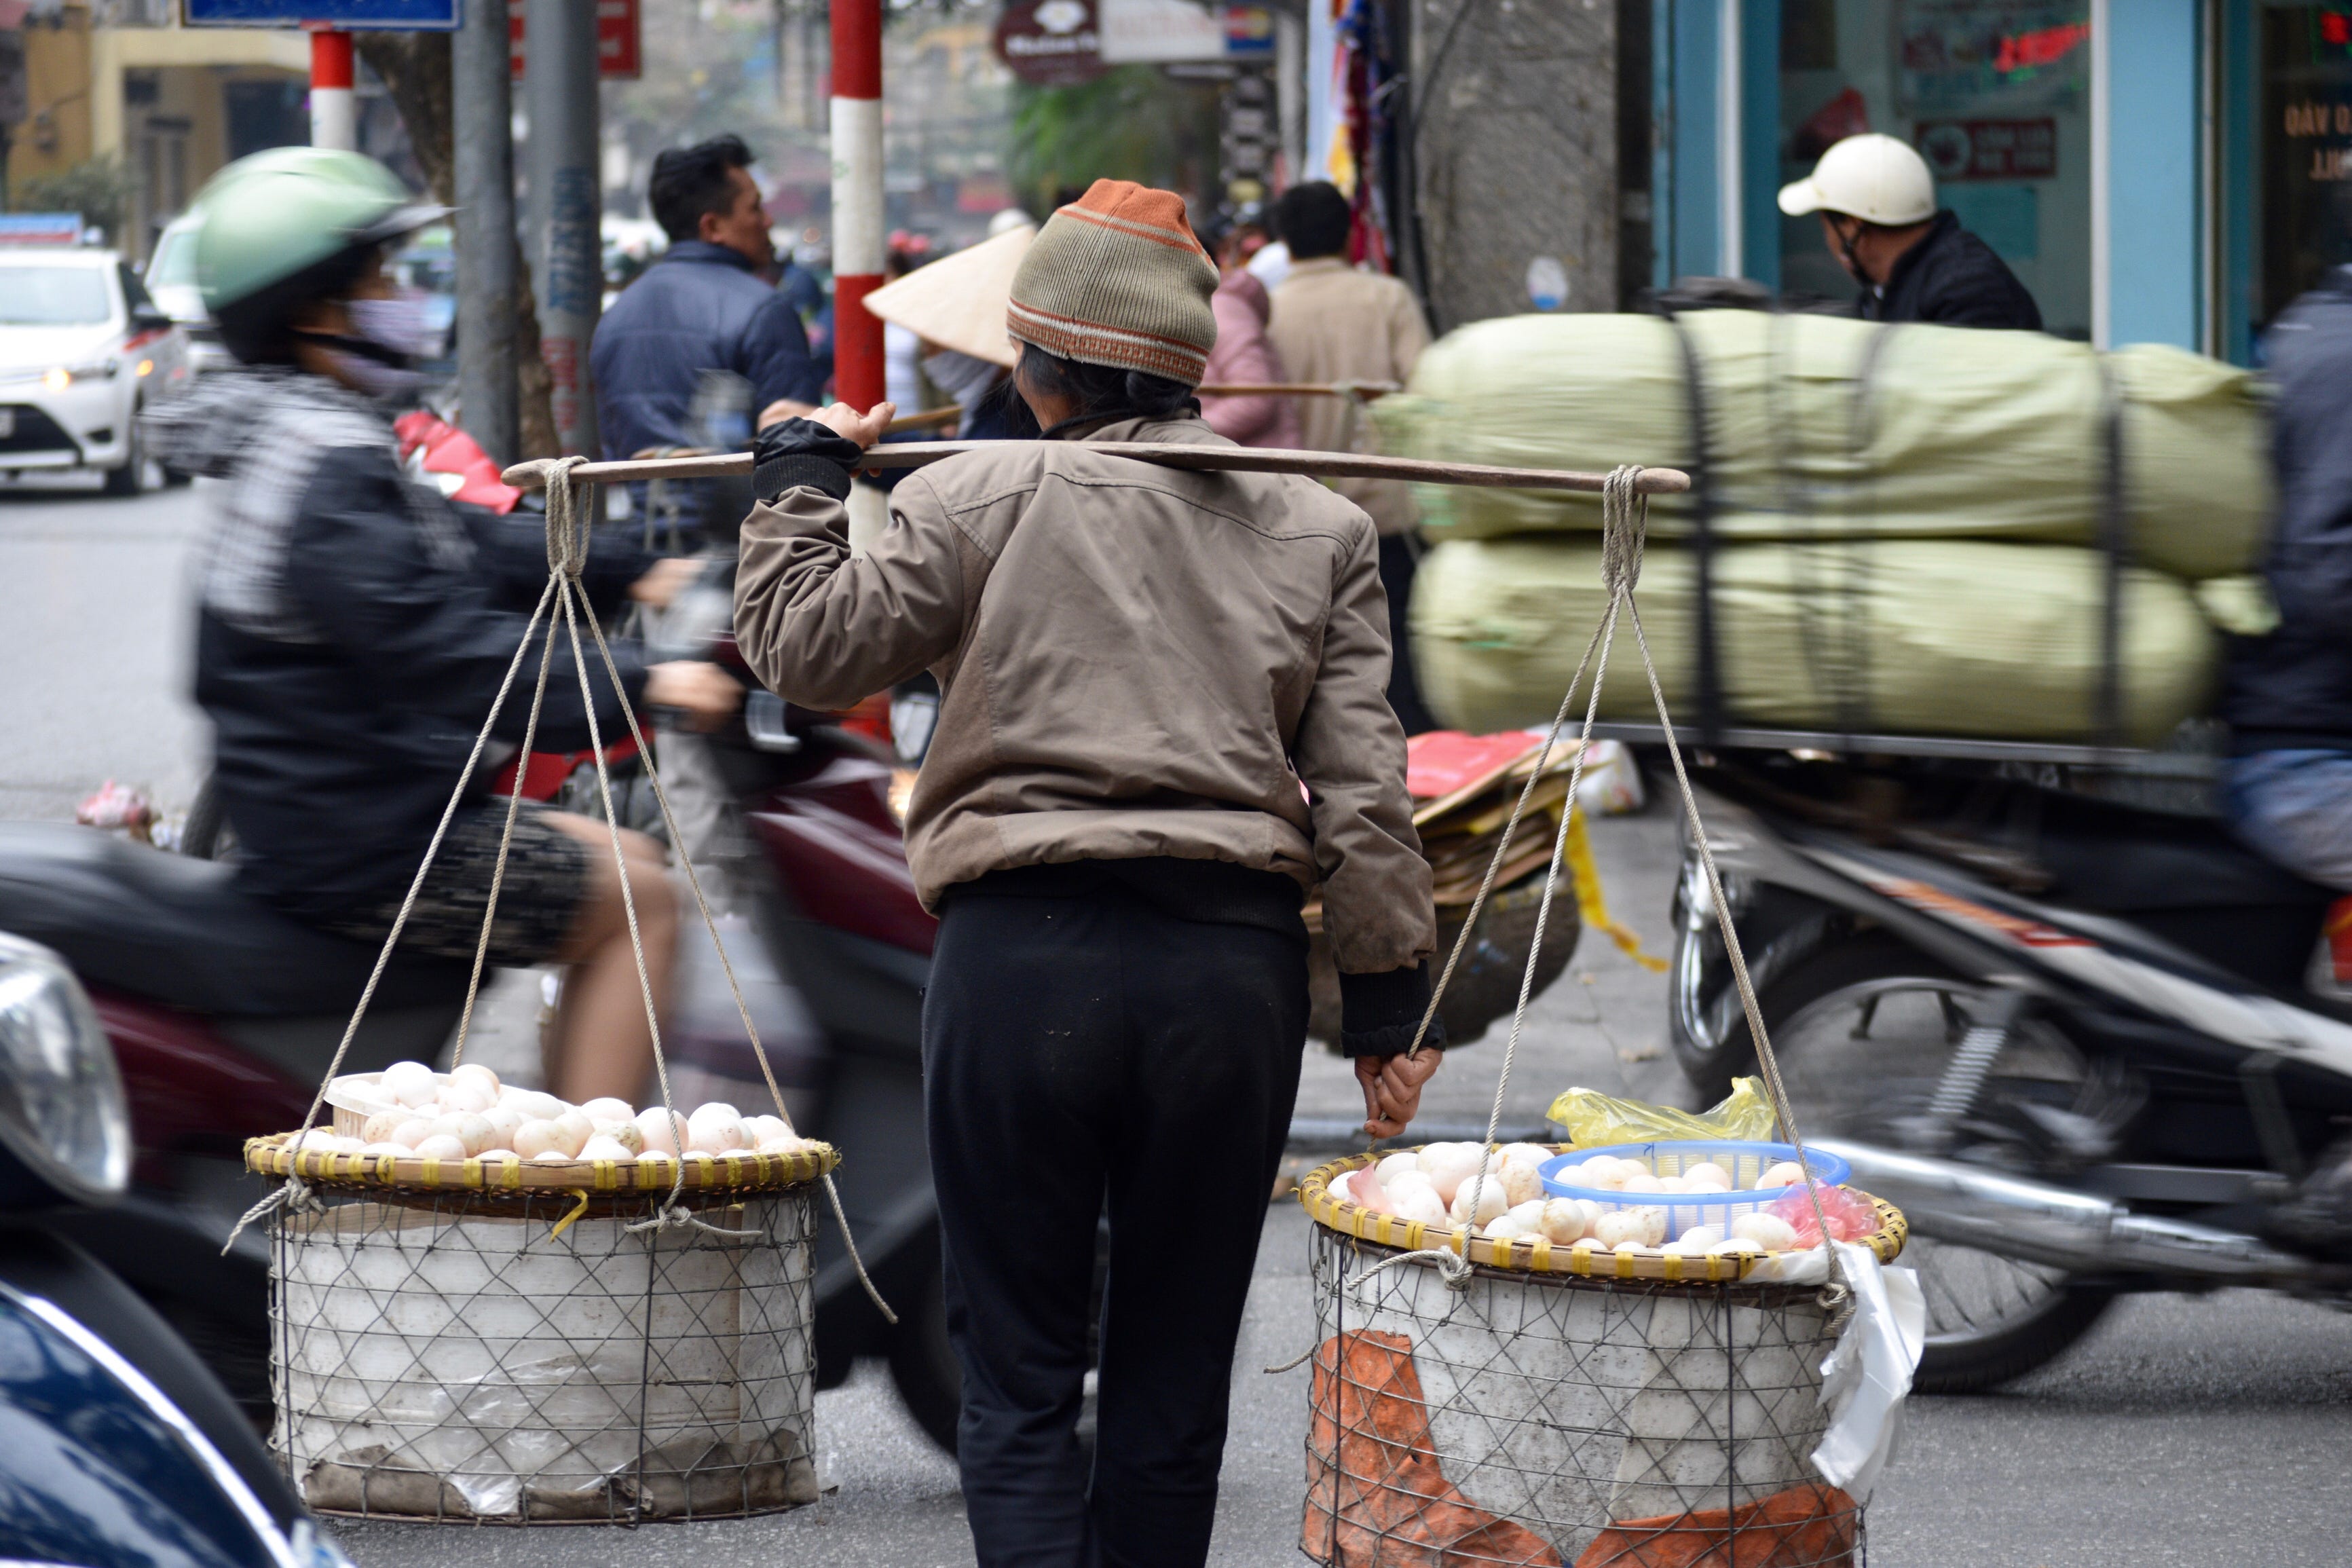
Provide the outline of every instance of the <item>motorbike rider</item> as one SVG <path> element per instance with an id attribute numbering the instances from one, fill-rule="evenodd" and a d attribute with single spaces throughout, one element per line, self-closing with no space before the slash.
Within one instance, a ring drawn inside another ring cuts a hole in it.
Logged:
<path id="1" fill-rule="evenodd" d="M 958 1454 L 969 1521 L 982 1565 L 1201 1564 L 1209 1552 L 1234 1354 L 1266 1198 L 1295 1100 L 1308 1011 L 1302 889 L 1319 880 L 1343 991 L 1343 1050 L 1356 1059 L 1371 1133 L 1393 1136 L 1411 1119 L 1437 1054 L 1406 1055 L 1428 998 L 1434 908 L 1405 792 L 1403 734 L 1384 697 L 1391 652 L 1374 524 L 1358 507 L 1304 477 L 1174 471 L 1092 453 L 1078 438 L 1230 447 L 1201 420 L 1192 396 L 1213 343 L 1216 270 L 1194 240 L 1178 195 L 1104 180 L 1045 224 L 1013 279 L 1006 328 L 1024 345 L 1014 380 L 1047 439 L 993 446 L 916 472 L 896 487 L 887 529 L 853 557 L 845 507 L 852 470 L 894 412 L 837 405 L 763 431 L 736 591 L 738 642 L 764 681 L 795 703 L 835 710 L 929 668 L 944 695 L 908 815 L 908 854 L 920 896 L 941 915 L 923 1016 L 927 1115 L 944 1240 L 949 1331 L 965 1374 Z M 1076 1443 L 1097 1222 L 1108 1205 L 1112 1267 L 1101 1312 L 1097 1431 L 1091 1480 Z M 1168 1195 L 1179 1192 L 1191 1224 L 1181 1268 L 1153 1262 Z"/>
<path id="2" fill-rule="evenodd" d="M 1864 320 L 1890 322 L 1918 321 L 1970 327 L 2042 330 L 2042 320 L 2032 295 L 1989 245 L 1962 226 L 1954 214 L 1937 210 L 1933 175 L 1918 152 L 1893 136 L 1869 132 L 1843 139 L 1824 152 L 1811 174 L 1780 188 L 1777 205 L 1790 216 L 1819 213 L 1827 247 L 1862 287 L 1856 312 Z"/>
<path id="3" fill-rule="evenodd" d="M 473 532 L 436 489 L 404 478 L 390 418 L 414 391 L 421 301 L 398 290 L 385 267 L 388 247 L 443 214 L 415 203 L 388 169 L 355 153 L 291 146 L 252 155 L 224 169 L 198 197 L 197 275 L 205 305 L 237 363 L 146 416 L 151 450 L 173 468 L 225 480 L 196 565 L 195 696 L 215 727 L 215 783 L 240 842 L 239 880 L 250 892 L 310 925 L 373 943 L 387 936 L 523 636 L 528 617 L 509 606 L 544 585 L 545 557 Z M 575 964 L 551 1043 L 550 1088 L 568 1099 L 637 1096 L 650 1063 L 649 1035 L 608 827 L 578 816 L 526 808 L 515 825 L 487 954 L 493 964 Z M 488 766 L 476 769 L 404 925 L 403 950 L 471 960 L 476 952 L 506 811 L 485 799 Z M 645 665 L 634 645 L 614 644 L 621 691 L 589 654 L 597 717 L 606 739 L 625 731 L 620 700 L 672 706 L 708 722 L 733 710 L 740 687 L 709 664 Z M 658 996 L 669 973 L 677 912 L 658 846 L 640 834 L 623 834 L 630 887 Z M 600 547 L 583 579 L 601 615 L 628 594 L 658 600 L 680 585 L 677 569 Z M 580 684 L 567 649 L 552 662 L 535 745 L 574 750 L 591 743 Z M 521 740 L 539 656 L 525 657 L 495 735 L 510 745 Z"/>

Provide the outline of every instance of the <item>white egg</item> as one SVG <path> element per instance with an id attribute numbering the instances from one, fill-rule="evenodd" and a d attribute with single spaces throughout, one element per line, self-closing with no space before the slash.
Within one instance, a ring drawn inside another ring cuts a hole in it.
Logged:
<path id="1" fill-rule="evenodd" d="M 452 1079 L 476 1083 L 493 1097 L 494 1101 L 503 1091 L 503 1086 L 497 1073 L 489 1068 L 478 1062 L 469 1062 L 455 1066 L 448 1076 Z"/>
<path id="2" fill-rule="evenodd" d="M 507 1103 L 510 1103 L 529 1120 L 553 1121 L 570 1108 L 557 1097 L 541 1091 L 525 1089 L 516 1092 Z"/>
<path id="3" fill-rule="evenodd" d="M 635 1120 L 635 1110 L 627 1101 L 614 1097 L 601 1097 L 583 1103 L 578 1109 L 593 1122 L 629 1121 Z"/>
<path id="4" fill-rule="evenodd" d="M 365 1143 L 358 1152 L 363 1155 L 378 1156 L 409 1157 L 413 1152 L 404 1146 L 386 1142 Z"/>
<path id="5" fill-rule="evenodd" d="M 1457 1143 L 1433 1144 L 1422 1151 L 1420 1161 L 1423 1172 L 1430 1180 L 1440 1201 L 1451 1205 L 1465 1180 L 1475 1173 L 1480 1162 L 1480 1152 L 1475 1145 Z"/>
<path id="6" fill-rule="evenodd" d="M 1506 1164 L 1501 1173 L 1502 1183 L 1507 1196 L 1513 1208 L 1532 1201 L 1540 1202 L 1546 1192 L 1535 1165 L 1522 1163 Z"/>
<path id="7" fill-rule="evenodd" d="M 751 1140 L 739 1114 L 731 1107 L 723 1105 L 700 1106 L 688 1121 L 688 1151 L 716 1155 L 743 1150 Z"/>
<path id="8" fill-rule="evenodd" d="M 1687 1227 L 1675 1242 L 1686 1251 L 1702 1252 L 1712 1247 L 1725 1238 L 1722 1228 L 1709 1224 Z"/>
<path id="9" fill-rule="evenodd" d="M 1450 1222 L 1446 1208 L 1439 1200 L 1433 1188 L 1425 1184 L 1401 1195 L 1391 1190 L 1391 1211 L 1401 1219 L 1431 1226 L 1445 1226 Z"/>
<path id="10" fill-rule="evenodd" d="M 433 1101 L 445 1110 L 480 1113 L 495 1103 L 495 1092 L 470 1079 L 453 1079 L 437 1086 Z"/>
<path id="11" fill-rule="evenodd" d="M 805 1152 L 810 1146 L 808 1141 L 788 1133 L 782 1136 L 763 1141 L 756 1146 L 754 1152 L 764 1155 L 792 1155 Z"/>
<path id="12" fill-rule="evenodd" d="M 519 1162 L 520 1158 L 518 1152 L 509 1148 L 499 1147 L 483 1151 L 476 1157 L 486 1163 L 512 1163 Z"/>
<path id="13" fill-rule="evenodd" d="M 635 1157 L 639 1164 L 664 1164 L 676 1158 L 671 1154 L 659 1151 L 648 1149 Z"/>
<path id="14" fill-rule="evenodd" d="M 539 1153 L 526 1156 L 527 1163 L 570 1163 L 574 1157 L 560 1148 L 551 1148 Z"/>
<path id="15" fill-rule="evenodd" d="M 404 1107 L 419 1108 L 431 1102 L 437 1085 L 432 1069 L 422 1062 L 404 1060 L 393 1064 L 384 1069 L 378 1082 L 383 1098 Z"/>
<path id="16" fill-rule="evenodd" d="M 468 1156 L 495 1144 L 498 1133 L 485 1116 L 470 1112 L 456 1112 L 437 1118 L 431 1125 L 431 1134 L 452 1136 L 460 1142 Z"/>
<path id="17" fill-rule="evenodd" d="M 514 1106 L 500 1103 L 482 1113 L 483 1118 L 490 1126 L 500 1146 L 509 1146 L 515 1132 L 527 1119 Z"/>
<path id="18" fill-rule="evenodd" d="M 1464 1182 L 1448 1208 L 1454 1224 L 1482 1226 L 1503 1215 L 1509 1207 L 1500 1183 L 1490 1175 L 1482 1184 L 1474 1177 Z"/>
<path id="19" fill-rule="evenodd" d="M 593 1133 L 593 1123 L 578 1110 L 567 1110 L 552 1121 L 552 1125 L 558 1134 L 560 1144 L 567 1153 L 576 1156 L 581 1149 Z"/>
<path id="20" fill-rule="evenodd" d="M 389 1141 L 414 1150 L 422 1140 L 433 1131 L 432 1119 L 413 1117 L 397 1125 L 391 1133 Z"/>
<path id="21" fill-rule="evenodd" d="M 1421 1173 L 1418 1152 L 1411 1151 L 1401 1151 L 1387 1155 L 1381 1160 L 1375 1168 L 1377 1176 L 1385 1189 L 1400 1175 L 1405 1172 Z"/>
<path id="22" fill-rule="evenodd" d="M 1546 1202 L 1540 1210 L 1542 1231 L 1555 1245 L 1569 1245 L 1582 1237 L 1590 1230 L 1591 1219 L 1581 1200 L 1554 1198 Z"/>
<path id="23" fill-rule="evenodd" d="M 626 1149 L 632 1156 L 643 1151 L 645 1142 L 643 1131 L 633 1120 L 616 1121 L 599 1121 L 594 1123 L 592 1139 L 605 1139 L 618 1143 Z"/>
<path id="24" fill-rule="evenodd" d="M 1804 1167 L 1796 1162 L 1780 1162 L 1764 1171 L 1756 1183 L 1756 1190 L 1783 1187 L 1803 1182 L 1805 1178 Z"/>
<path id="25" fill-rule="evenodd" d="M 365 1119 L 362 1132 L 363 1142 L 371 1143 L 388 1142 L 393 1141 L 393 1134 L 397 1128 L 412 1118 L 404 1109 L 401 1110 L 377 1113 Z"/>
<path id="26" fill-rule="evenodd" d="M 1733 1189 L 1733 1179 L 1729 1171 L 1720 1164 L 1711 1161 L 1702 1161 L 1685 1168 L 1681 1174 L 1695 1191 L 1704 1188 L 1718 1191 L 1728 1191 Z"/>
<path id="27" fill-rule="evenodd" d="M 609 1137 L 600 1135 L 590 1138 L 578 1152 L 578 1158 L 590 1161 L 616 1161 L 634 1160 L 635 1153 L 615 1140 Z"/>
<path id="28" fill-rule="evenodd" d="M 1745 1237 L 1731 1237 L 1718 1242 L 1707 1250 L 1711 1256 L 1761 1256 L 1766 1249 L 1754 1240 Z"/>
<path id="29" fill-rule="evenodd" d="M 458 1138 L 446 1133 L 434 1133 L 421 1140 L 414 1152 L 418 1158 L 443 1160 L 462 1160 L 467 1157 L 468 1151 Z"/>
<path id="30" fill-rule="evenodd" d="M 1671 1194 L 1688 1194 L 1694 1189 L 1686 1178 L 1676 1175 L 1655 1178 L 1658 1192 Z"/>
<path id="31" fill-rule="evenodd" d="M 1382 1177 L 1382 1185 L 1393 1206 L 1408 1194 L 1420 1193 L 1427 1195 L 1443 1209 L 1444 1204 L 1436 1196 L 1436 1189 L 1427 1175 L 1417 1169 L 1398 1172 L 1393 1177 Z"/>
<path id="32" fill-rule="evenodd" d="M 1667 1211 L 1662 1207 L 1645 1206 L 1630 1211 L 1642 1222 L 1643 1245 L 1654 1247 L 1661 1245 L 1665 1238 L 1668 1225 Z"/>
<path id="33" fill-rule="evenodd" d="M 1600 1155 L 1570 1169 L 1570 1184 L 1591 1190 L 1618 1190 L 1631 1169 L 1630 1163 L 1622 1162 L 1612 1156 Z"/>
<path id="34" fill-rule="evenodd" d="M 792 1127 L 780 1116 L 762 1114 L 745 1118 L 744 1122 L 748 1135 L 753 1146 L 794 1135 Z"/>
<path id="35" fill-rule="evenodd" d="M 1533 1167 L 1552 1157 L 1551 1152 L 1540 1145 L 1523 1142 L 1504 1144 L 1497 1152 L 1506 1169 L 1516 1165 Z"/>
<path id="36" fill-rule="evenodd" d="M 1642 1245 L 1646 1235 L 1646 1227 L 1637 1212 L 1622 1209 L 1601 1214 L 1590 1228 L 1592 1238 L 1601 1247 L 1612 1249 L 1622 1247 Z"/>
<path id="37" fill-rule="evenodd" d="M 656 1107 L 639 1111 L 634 1120 L 640 1131 L 646 1152 L 675 1155 L 677 1152 L 676 1128 L 669 1112 L 662 1108 Z"/>
<path id="38" fill-rule="evenodd" d="M 1534 1234 L 1512 1215 L 1507 1213 L 1491 1221 L 1482 1228 L 1481 1234 L 1492 1239 L 1507 1240 Z"/>
<path id="39" fill-rule="evenodd" d="M 1793 1226 L 1779 1215 L 1766 1213 L 1744 1215 L 1732 1222 L 1731 1236 L 1753 1241 L 1768 1251 L 1790 1250 L 1797 1246 L 1797 1233 Z"/>
<path id="40" fill-rule="evenodd" d="M 1664 1191 L 1661 1179 L 1644 1170 L 1624 1177 L 1618 1189 L 1630 1194 L 1655 1194 Z"/>
<path id="41" fill-rule="evenodd" d="M 511 1144 L 525 1159 L 534 1159 L 551 1152 L 568 1157 L 570 1152 L 560 1130 L 552 1121 L 534 1120 L 525 1121 L 512 1135 Z"/>

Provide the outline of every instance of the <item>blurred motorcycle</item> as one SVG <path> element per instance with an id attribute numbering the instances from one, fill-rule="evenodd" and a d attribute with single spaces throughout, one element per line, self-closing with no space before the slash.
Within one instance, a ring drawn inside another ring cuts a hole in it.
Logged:
<path id="1" fill-rule="evenodd" d="M 2303 981 L 2334 895 L 2258 858 L 2213 821 L 2021 779 L 1980 764 L 1725 751 L 1700 757 L 1701 806 L 1761 1012 L 1808 1141 L 1852 1162 L 1854 1184 L 1899 1205 L 1909 1218 L 1930 1320 L 1917 1386 L 1933 1393 L 1988 1388 L 2047 1363 L 2088 1331 L 2119 1293 L 2252 1285 L 2352 1306 L 2352 1266 L 2269 1241 L 2303 1179 L 2352 1126 L 2352 1008 L 2307 990 Z M 1704 872 L 1687 847 L 1674 904 L 1679 935 L 1670 974 L 1671 1041 L 1682 1069 L 1704 1095 L 1717 1093 L 1754 1058 Z"/>

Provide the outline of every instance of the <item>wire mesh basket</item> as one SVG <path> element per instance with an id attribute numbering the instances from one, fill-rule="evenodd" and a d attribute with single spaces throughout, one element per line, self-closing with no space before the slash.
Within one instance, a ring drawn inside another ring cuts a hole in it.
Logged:
<path id="1" fill-rule="evenodd" d="M 1333 1568 L 1826 1568 L 1857 1562 L 1864 1527 L 1860 1505 L 1820 1479 L 1811 1458 L 1828 1426 L 1820 1368 L 1837 1336 L 1818 1287 L 1742 1282 L 1758 1260 L 1622 1253 L 1477 1242 L 1460 1286 L 1407 1249 L 1446 1245 L 1440 1234 L 1370 1237 L 1381 1217 L 1336 1205 L 1327 1184 L 1361 1158 L 1327 1165 L 1303 1184 L 1317 1307 L 1302 1550 Z M 1872 1250 L 1892 1257 L 1904 1239 L 1900 1215 L 1885 1205 Z"/>
<path id="2" fill-rule="evenodd" d="M 302 1198 L 271 1215 L 274 1446 L 310 1507 L 330 1513 L 507 1523 L 612 1522 L 745 1516 L 801 1506 L 816 1499 L 813 1341 L 813 1172 L 798 1162 L 709 1161 L 672 1200 L 668 1171 L 646 1190 L 585 1164 L 528 1168 L 533 1185 L 467 1170 L 312 1173 L 332 1156 L 289 1155 L 276 1138 L 248 1149 L 248 1164 L 282 1176 L 298 1162 L 308 1179 Z"/>

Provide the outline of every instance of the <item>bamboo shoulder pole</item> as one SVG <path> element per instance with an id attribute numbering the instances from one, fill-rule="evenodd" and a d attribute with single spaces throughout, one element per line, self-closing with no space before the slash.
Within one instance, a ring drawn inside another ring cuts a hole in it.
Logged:
<path id="1" fill-rule="evenodd" d="M 1044 442 L 1060 450 L 1073 447 L 1166 467 L 1209 471 L 1286 473 L 1318 478 L 1370 478 L 1462 486 L 1598 493 L 1607 476 L 1598 473 L 1510 468 L 1307 450 L 1133 442 Z M 754 469 L 752 454 L 739 452 L 689 458 L 591 462 L 572 469 L 574 481 L 606 482 L 747 476 Z M 891 442 L 868 448 L 860 462 L 861 470 L 910 468 L 973 452 L 1002 452 L 1014 442 Z M 1643 494 L 1681 493 L 1690 489 L 1688 475 L 1672 468 L 1643 468 L 1634 486 Z M 526 489 L 541 487 L 551 463 L 535 459 L 506 469 L 505 482 Z"/>

